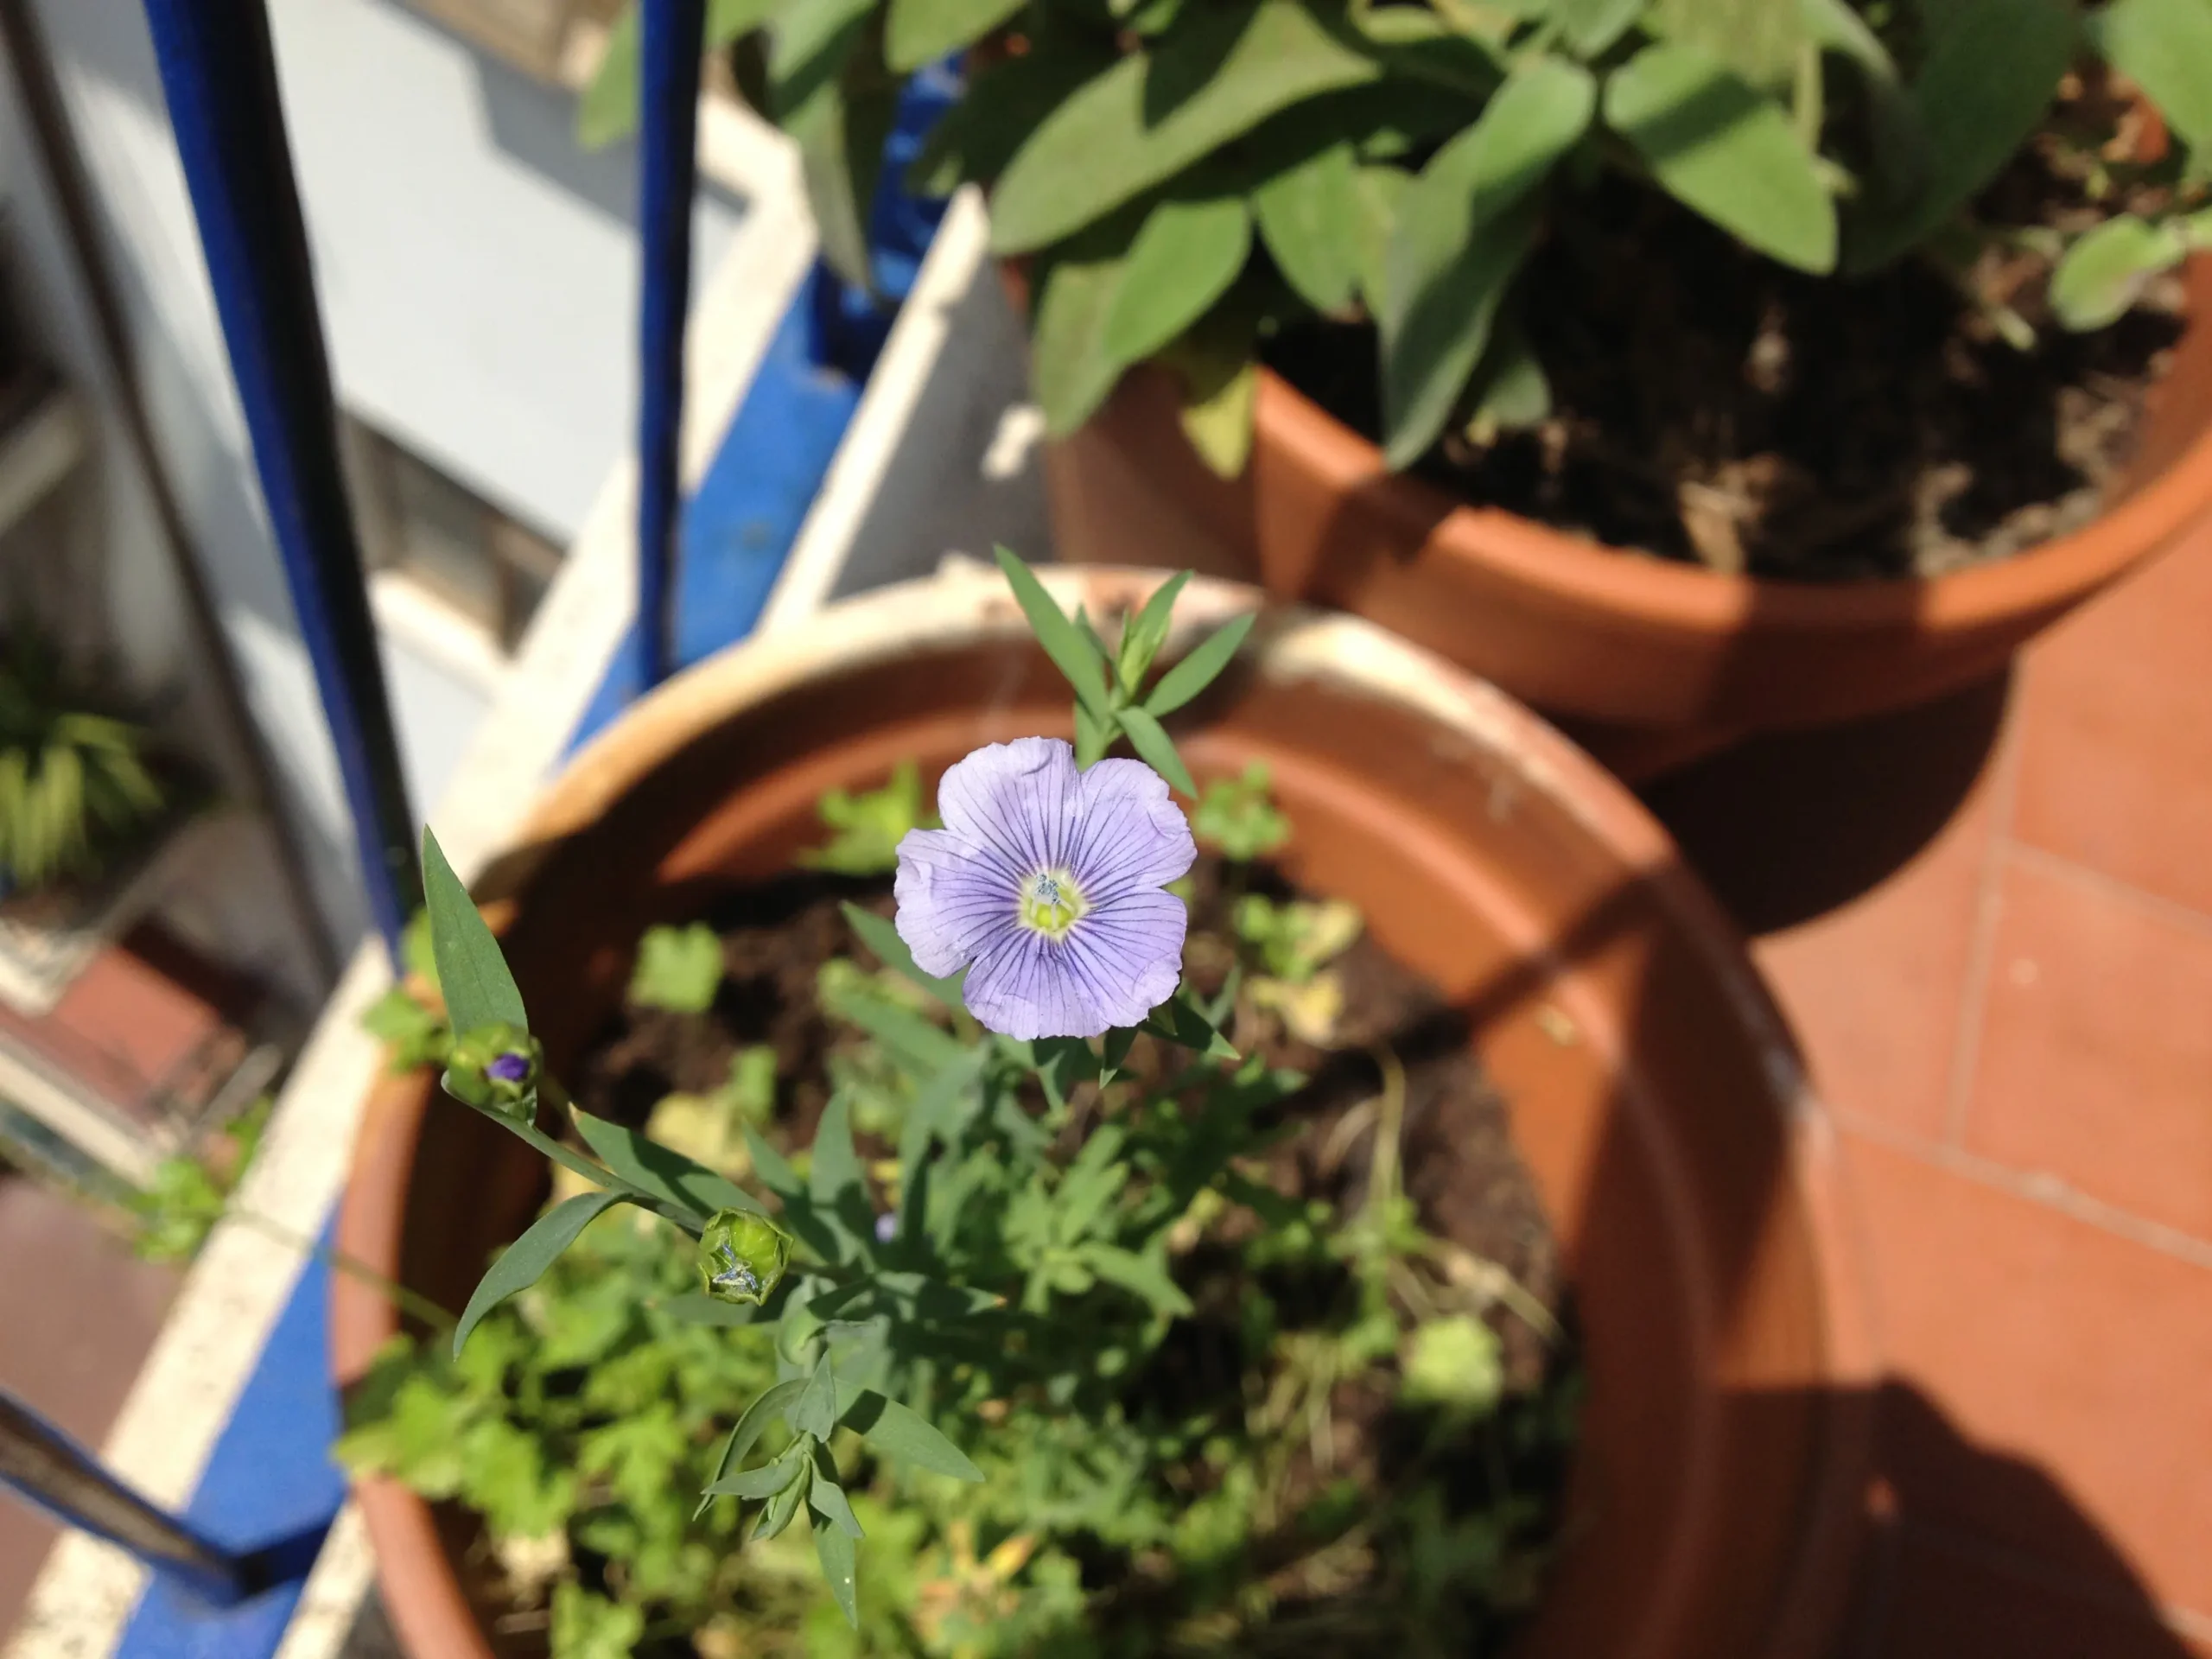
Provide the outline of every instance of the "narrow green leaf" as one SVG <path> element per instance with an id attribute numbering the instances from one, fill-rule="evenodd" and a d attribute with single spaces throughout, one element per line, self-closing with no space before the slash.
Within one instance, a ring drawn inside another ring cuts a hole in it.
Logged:
<path id="1" fill-rule="evenodd" d="M 2212 0 L 2117 0 L 2088 16 L 2093 41 L 2106 60 L 2140 86 L 2172 130 L 2192 151 L 2212 156 Z"/>
<path id="2" fill-rule="evenodd" d="M 1078 90 L 1044 119 L 1005 169 L 993 196 L 994 248 L 1001 254 L 1024 251 L 1058 241 L 1216 151 L 1276 111 L 1328 91 L 1378 80 L 1382 66 L 1325 29 L 1298 0 L 1259 0 L 1259 3 L 1211 9 L 1175 31 L 1157 51 L 1132 52 Z"/>
<path id="3" fill-rule="evenodd" d="M 774 1463 L 757 1466 L 717 1482 L 709 1491 L 711 1496 L 729 1497 L 749 1501 L 765 1500 L 785 1490 L 800 1474 L 800 1469 L 780 1459 Z"/>
<path id="4" fill-rule="evenodd" d="M 1906 200 L 1921 184 L 1925 163 L 1924 144 L 1916 113 L 1896 65 L 1885 45 L 1848 0 L 1800 0 L 1810 35 L 1825 49 L 1845 57 L 1856 67 L 1869 99 L 1876 176 L 1887 199 Z"/>
<path id="5" fill-rule="evenodd" d="M 1647 48 L 1611 75 L 1605 88 L 1606 122 L 1633 146 L 1667 191 L 1758 251 L 1802 270 L 1823 274 L 1835 266 L 1837 230 L 1834 207 L 1808 151 L 1785 111 L 1716 59 L 1694 47 L 1665 41 Z"/>
<path id="6" fill-rule="evenodd" d="M 1186 570 L 1174 575 L 1154 589 L 1144 605 L 1125 626 L 1118 668 L 1119 677 L 1124 687 L 1134 696 L 1141 691 L 1141 682 L 1168 635 L 1175 600 L 1192 573 Z"/>
<path id="7" fill-rule="evenodd" d="M 1548 10 L 1569 45 L 1580 57 L 1597 57 L 1619 39 L 1644 10 L 1646 0 L 1554 0 Z"/>
<path id="8" fill-rule="evenodd" d="M 746 1303 L 727 1303 L 699 1291 L 690 1291 L 674 1296 L 658 1304 L 659 1312 L 677 1323 L 735 1328 L 771 1321 L 776 1316 L 766 1307 Z"/>
<path id="9" fill-rule="evenodd" d="M 971 1483 L 981 1483 L 982 1472 L 950 1440 L 917 1413 L 879 1392 L 867 1389 L 858 1395 L 845 1414 L 845 1424 L 884 1456 L 916 1464 L 924 1469 Z"/>
<path id="10" fill-rule="evenodd" d="M 808 1501 L 814 1511 L 854 1540 L 866 1536 L 838 1480 L 836 1469 L 825 1446 L 817 1445 L 814 1452 L 815 1477 L 809 1488 Z"/>
<path id="11" fill-rule="evenodd" d="M 1052 13 L 1042 19 L 1047 26 L 1038 49 L 989 65 L 972 76 L 961 99 L 937 122 L 907 175 L 908 189 L 925 196 L 947 196 L 962 182 L 991 183 L 1001 175 L 1014 154 L 1044 121 L 1086 82 L 1117 60 L 1110 47 L 1090 30 L 1052 26 Z"/>
<path id="12" fill-rule="evenodd" d="M 1387 288 L 1388 253 L 1404 202 L 1415 184 L 1414 175 L 1395 166 L 1376 165 L 1362 167 L 1358 180 L 1361 213 L 1356 254 L 1358 264 L 1360 292 L 1370 313 L 1381 314 Z"/>
<path id="13" fill-rule="evenodd" d="M 1408 466 L 1435 442 L 1482 354 L 1498 308 L 1535 237 L 1535 189 L 1588 126 L 1596 97 L 1587 72 L 1560 60 L 1540 58 L 1514 72 L 1473 127 L 1446 145 L 1427 166 L 1401 207 L 1385 258 L 1382 302 L 1377 317 L 1382 345 L 1386 460 L 1394 468 Z"/>
<path id="14" fill-rule="evenodd" d="M 1020 12 L 1025 0 L 889 0 L 885 54 L 891 67 L 903 74 L 917 71 L 957 50 L 969 46 Z"/>
<path id="15" fill-rule="evenodd" d="M 1176 789 L 1195 799 L 1198 790 L 1168 734 L 1155 719 L 1141 707 L 1132 706 L 1119 711 L 1118 719 L 1137 755 Z"/>
<path id="16" fill-rule="evenodd" d="M 571 1115 L 584 1141 L 615 1176 L 646 1193 L 683 1210 L 703 1222 L 719 1210 L 728 1209 L 761 1215 L 769 1213 L 759 1201 L 714 1171 L 629 1128 L 574 1109 Z"/>
<path id="17" fill-rule="evenodd" d="M 1140 1027 L 1153 1034 L 1211 1058 L 1236 1060 L 1242 1057 L 1217 1028 L 1215 1021 L 1196 1003 L 1187 988 L 1180 988 L 1166 1003 L 1149 1015 Z"/>
<path id="18" fill-rule="evenodd" d="M 785 1531 L 804 1508 L 805 1493 L 812 1477 L 811 1465 L 801 1460 L 797 1465 L 798 1476 L 769 1499 L 752 1533 L 752 1541 L 758 1543 L 769 1541 Z"/>
<path id="19" fill-rule="evenodd" d="M 817 1363 L 799 1397 L 789 1409 L 789 1421 L 795 1433 L 811 1434 L 818 1440 L 827 1440 L 834 1432 L 839 1418 L 834 1366 L 826 1351 Z"/>
<path id="20" fill-rule="evenodd" d="M 914 962 L 910 949 L 898 933 L 894 922 L 848 902 L 842 906 L 846 919 L 860 939 L 887 965 L 893 968 L 949 1006 L 961 1007 L 959 978 L 942 978 L 925 973 Z"/>
<path id="21" fill-rule="evenodd" d="M 457 1034 L 499 1023 L 528 1030 L 523 1001 L 496 941 L 428 827 L 423 833 L 423 859 L 427 911 L 429 916 L 433 946 L 449 1023 Z"/>
<path id="22" fill-rule="evenodd" d="M 2149 278 L 2180 263 L 2188 254 L 2188 241 L 2177 226 L 2152 224 L 2125 213 L 2101 223 L 2074 241 L 2054 270 L 2049 289 L 2050 301 L 2062 324 L 2072 330 L 2101 328 L 2117 320 L 2136 302 Z"/>
<path id="23" fill-rule="evenodd" d="M 812 1148 L 810 1173 L 810 1196 L 817 1208 L 834 1211 L 847 1205 L 856 1194 L 865 1208 L 866 1181 L 851 1136 L 849 1099 L 841 1092 L 832 1095 L 820 1121 Z"/>
<path id="24" fill-rule="evenodd" d="M 823 257 L 846 282 L 873 290 L 866 227 L 895 105 L 896 84 L 881 61 L 879 39 L 870 33 L 874 0 L 789 0 L 770 29 L 769 69 L 772 104 L 778 123 L 798 147 L 809 201 L 813 208 Z"/>
<path id="25" fill-rule="evenodd" d="M 1199 644 L 1164 674 L 1144 702 L 1144 709 L 1156 719 L 1179 709 L 1198 696 L 1227 668 L 1256 620 L 1255 612 L 1236 617 Z"/>
<path id="26" fill-rule="evenodd" d="M 958 1060 L 968 1050 L 959 1040 L 918 1014 L 880 997 L 859 993 L 841 994 L 833 1010 L 839 1018 L 872 1035 L 894 1060 L 914 1074 L 928 1076 Z"/>
<path id="27" fill-rule="evenodd" d="M 1172 1317 L 1182 1317 L 1192 1313 L 1192 1304 L 1157 1260 L 1113 1246 L 1094 1243 L 1084 1248 L 1081 1260 L 1099 1278 L 1137 1296 L 1159 1313 Z"/>
<path id="28" fill-rule="evenodd" d="M 850 1535 L 841 1526 L 826 1518 L 817 1521 L 812 1528 L 818 1560 L 830 1590 L 852 1629 L 859 1629 L 856 1600 L 856 1554 L 854 1540 L 858 1532 L 856 1522 Z M 848 1505 L 843 1513 L 849 1518 L 850 1512 Z"/>
<path id="29" fill-rule="evenodd" d="M 2043 120 L 2077 46 L 2081 29 L 2072 0 L 1949 0 L 1927 10 L 1928 50 L 1909 93 L 1922 140 L 1923 164 L 1920 188 L 1903 204 L 1872 203 L 1852 217 L 1847 267 L 1855 272 L 1874 268 L 1916 246 L 1943 226 L 1999 172 Z"/>
<path id="30" fill-rule="evenodd" d="M 1095 649 L 1071 623 L 1026 563 L 1003 546 L 995 549 L 995 557 L 1041 646 L 1068 681 L 1077 696 L 1101 717 L 1111 715 L 1111 703 L 1106 688 L 1103 662 Z"/>
<path id="31" fill-rule="evenodd" d="M 1329 144 L 1281 169 L 1259 185 L 1252 194 L 1252 208 L 1262 238 L 1279 270 L 1303 299 L 1325 315 L 1341 315 L 1352 305 L 1359 275 L 1358 252 L 1363 213 L 1356 148 L 1348 139 Z"/>
<path id="32" fill-rule="evenodd" d="M 804 1197 L 804 1188 L 789 1162 L 750 1125 L 743 1125 L 752 1166 L 764 1185 L 788 1203 L 793 1197 Z"/>
<path id="33" fill-rule="evenodd" d="M 1167 198 L 1151 209 L 1130 246 L 1103 329 L 1103 350 L 1118 368 L 1145 360 L 1182 334 L 1225 292 L 1241 272 L 1249 256 L 1251 237 L 1250 218 L 1242 196 L 1226 194 L 1208 198 Z"/>
<path id="34" fill-rule="evenodd" d="M 454 1330 L 451 1351 L 457 1358 L 468 1335 L 496 1305 L 535 1284 L 552 1262 L 573 1243 L 588 1224 L 625 1197 L 620 1192 L 602 1191 L 571 1197 L 543 1215 L 503 1253 L 478 1283 Z"/>
<path id="35" fill-rule="evenodd" d="M 825 1262 L 838 1262 L 860 1254 L 860 1241 L 836 1214 L 817 1211 L 790 1163 L 748 1124 L 743 1127 L 753 1172 L 764 1185 L 781 1200 L 780 1221 L 786 1230 Z"/>
<path id="36" fill-rule="evenodd" d="M 1098 715 L 1079 700 L 1074 709 L 1076 735 L 1075 745 L 1078 770 L 1086 770 L 1108 753 L 1120 729 L 1112 715 Z"/>
<path id="37" fill-rule="evenodd" d="M 726 1441 L 694 1518 L 703 1513 L 711 1497 L 730 1495 L 719 1489 L 733 1466 L 741 1462 L 764 1433 L 775 1414 L 798 1396 L 805 1385 L 802 1380 L 791 1379 L 774 1384 L 760 1395 L 741 1416 Z"/>

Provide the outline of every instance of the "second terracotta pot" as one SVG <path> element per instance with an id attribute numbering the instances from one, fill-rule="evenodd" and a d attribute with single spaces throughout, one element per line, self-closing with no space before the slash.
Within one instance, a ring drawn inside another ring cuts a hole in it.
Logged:
<path id="1" fill-rule="evenodd" d="M 1181 436 L 1174 385 L 1157 369 L 1135 372 L 1087 427 L 1046 453 L 1057 553 L 1071 562 L 1186 566 L 1260 583 L 1272 594 L 1352 612 L 1445 656 L 1549 713 L 1650 737 L 1643 753 L 1692 749 L 1751 732 L 1843 721 L 1927 701 L 1995 674 L 2026 640 L 2133 567 L 2212 520 L 2212 257 L 2199 257 L 2188 274 L 2191 323 L 2152 398 L 2139 455 L 2113 503 L 2094 524 L 2020 556 L 1930 580 L 1815 584 L 1732 576 L 1607 547 L 1503 511 L 1472 505 L 1386 467 L 1378 449 L 1272 372 L 1262 373 L 1250 464 L 1234 482 L 1211 474 Z"/>

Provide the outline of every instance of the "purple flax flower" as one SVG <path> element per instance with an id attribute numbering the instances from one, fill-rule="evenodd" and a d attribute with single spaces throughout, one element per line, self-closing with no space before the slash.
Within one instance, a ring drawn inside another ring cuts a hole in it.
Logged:
<path id="1" fill-rule="evenodd" d="M 512 1051 L 498 1055 L 484 1068 L 487 1076 L 500 1082 L 512 1084 L 522 1082 L 528 1077 L 531 1068 L 531 1058 L 524 1053 Z"/>
<path id="2" fill-rule="evenodd" d="M 896 927 L 924 971 L 944 976 L 969 968 L 962 995 L 969 1011 L 988 1028 L 1017 1039 L 1091 1036 L 1139 1022 L 1176 989 L 1188 912 L 1162 885 L 1185 874 L 1196 858 L 1192 836 L 1164 779 L 1141 762 L 1115 759 L 1078 772 L 1069 743 L 1033 736 L 977 749 L 945 772 L 938 801 L 945 829 L 909 830 L 898 847 Z"/>

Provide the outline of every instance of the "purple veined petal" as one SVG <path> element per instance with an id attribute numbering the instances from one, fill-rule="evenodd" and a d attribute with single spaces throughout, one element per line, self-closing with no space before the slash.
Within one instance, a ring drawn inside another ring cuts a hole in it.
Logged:
<path id="1" fill-rule="evenodd" d="M 1029 737 L 980 747 L 947 770 L 938 786 L 938 810 L 948 830 L 995 862 L 1001 862 L 1013 880 L 1062 863 L 1071 811 L 1081 785 L 1071 746 L 1061 740 Z"/>
<path id="2" fill-rule="evenodd" d="M 1080 776 L 1074 830 L 1067 842 L 1066 862 L 1089 902 L 1105 904 L 1126 891 L 1156 888 L 1186 874 L 1195 861 L 1197 848 L 1186 818 L 1173 802 L 1167 782 L 1147 765 L 1129 759 L 1101 760 Z"/>
<path id="3" fill-rule="evenodd" d="M 997 861 L 985 859 L 963 837 L 950 830 L 908 830 L 899 844 L 894 889 L 896 928 L 924 972 L 948 977 L 983 951 L 999 933 L 1019 927 L 1019 879 L 1004 874 Z"/>
<path id="4" fill-rule="evenodd" d="M 977 959 L 962 988 L 969 1009 L 988 1027 L 1020 1039 L 1057 1037 L 1090 1038 L 1118 1027 L 1135 1026 L 1173 993 L 1179 979 L 1188 911 L 1176 896 L 1158 890 L 1136 893 L 1084 916 L 1061 941 L 1017 927 Z"/>

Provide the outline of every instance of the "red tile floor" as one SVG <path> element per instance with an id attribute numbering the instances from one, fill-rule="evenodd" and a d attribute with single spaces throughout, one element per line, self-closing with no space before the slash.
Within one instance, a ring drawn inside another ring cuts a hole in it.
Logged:
<path id="1" fill-rule="evenodd" d="M 2170 1659 L 2212 1655 L 2212 531 L 2066 622 L 2019 661 L 2007 683 L 1854 730 L 1758 743 L 1649 786 L 1644 793 L 1747 929 L 1845 1135 L 1872 1270 L 1885 1358 L 1878 1528 L 1842 1652 L 1849 1659 Z"/>

